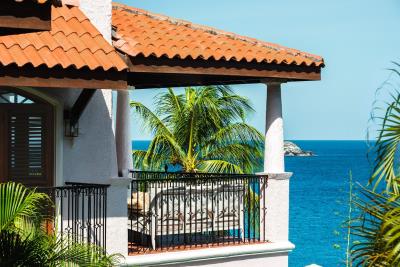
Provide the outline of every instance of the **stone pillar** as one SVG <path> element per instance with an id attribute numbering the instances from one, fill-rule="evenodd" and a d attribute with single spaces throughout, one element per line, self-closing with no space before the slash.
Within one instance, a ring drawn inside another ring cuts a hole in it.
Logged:
<path id="1" fill-rule="evenodd" d="M 264 159 L 264 173 L 284 173 L 284 151 L 283 147 L 284 143 L 283 132 L 282 104 L 281 97 L 281 85 L 278 83 L 271 83 L 267 85 L 267 97 L 266 120 L 265 146 Z"/>
<path id="2" fill-rule="evenodd" d="M 132 142 L 130 132 L 130 99 L 128 90 L 119 90 L 117 94 L 117 100 L 116 123 L 115 133 L 116 137 L 116 149 L 117 153 L 118 173 L 119 177 L 128 177 L 129 173 L 129 169 L 133 169 L 132 156 Z"/>
<path id="3" fill-rule="evenodd" d="M 289 238 L 289 180 L 293 173 L 286 173 L 274 174 L 268 173 L 268 183 L 266 189 L 261 191 L 260 200 L 260 220 L 261 238 L 271 242 L 288 242 Z M 264 175 L 267 173 L 260 173 L 260 175 Z M 263 234 L 264 226 L 265 222 L 265 231 Z"/>
<path id="4" fill-rule="evenodd" d="M 107 212 L 107 253 L 119 253 L 126 257 L 128 254 L 128 232 L 127 228 L 128 216 L 127 200 L 128 190 L 131 180 L 129 177 L 129 171 L 132 167 L 132 142 L 130 132 L 130 99 L 128 90 L 118 90 L 117 95 L 116 120 L 115 135 L 117 157 L 118 171 L 119 177 L 111 179 L 108 191 Z"/>
<path id="5" fill-rule="evenodd" d="M 107 194 L 107 230 L 106 234 L 107 242 L 107 251 L 109 254 L 118 253 L 124 256 L 124 257 L 128 256 L 128 211 L 127 200 L 128 188 L 132 179 L 126 178 L 119 178 L 112 178 L 109 183 L 110 183 Z"/>
<path id="6" fill-rule="evenodd" d="M 260 235 L 267 240 L 273 242 L 288 242 L 289 226 L 289 180 L 292 174 L 285 172 L 284 163 L 284 147 L 283 124 L 282 112 L 281 85 L 278 83 L 269 83 L 267 86 L 267 97 L 266 120 L 264 172 L 259 175 L 268 175 L 268 184 L 265 190 L 261 190 L 260 199 L 261 208 L 260 213 L 260 221 L 262 230 L 265 222 L 265 232 Z"/>

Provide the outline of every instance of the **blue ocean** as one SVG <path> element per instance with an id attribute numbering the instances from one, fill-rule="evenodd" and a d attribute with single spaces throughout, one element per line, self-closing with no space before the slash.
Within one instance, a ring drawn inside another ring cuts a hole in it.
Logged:
<path id="1" fill-rule="evenodd" d="M 371 170 L 371 165 L 367 156 L 368 148 L 366 141 L 293 141 L 303 149 L 312 151 L 317 155 L 313 157 L 286 157 L 286 170 L 294 173 L 290 186 L 290 241 L 296 245 L 296 249 L 289 256 L 289 266 L 300 267 L 312 264 L 317 264 L 323 266 L 344 266 L 347 242 L 347 229 L 343 227 L 348 215 L 349 181 L 351 171 L 354 183 L 366 184 Z M 133 141 L 134 149 L 145 150 L 150 141 Z"/>

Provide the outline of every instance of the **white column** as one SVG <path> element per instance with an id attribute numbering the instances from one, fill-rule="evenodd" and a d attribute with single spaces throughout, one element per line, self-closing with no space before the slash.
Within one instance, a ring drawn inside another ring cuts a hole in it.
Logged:
<path id="1" fill-rule="evenodd" d="M 130 104 L 129 90 L 119 90 L 117 94 L 116 126 L 115 130 L 116 140 L 116 146 L 117 156 L 118 170 L 119 176 L 124 177 L 128 177 L 128 170 L 133 168 L 132 159 L 132 142 L 130 132 Z"/>
<path id="2" fill-rule="evenodd" d="M 128 90 L 119 90 L 117 94 L 116 120 L 115 131 L 117 160 L 119 177 L 111 179 L 108 191 L 107 212 L 107 252 L 111 254 L 114 253 L 119 253 L 126 257 L 128 254 L 128 235 L 127 224 L 128 220 L 127 215 L 127 199 L 128 189 L 131 181 L 128 177 L 129 173 L 128 170 L 132 168 L 132 154 L 130 128 L 130 99 Z"/>
<path id="3" fill-rule="evenodd" d="M 267 98 L 266 121 L 264 171 L 261 175 L 268 175 L 268 183 L 266 188 L 264 188 L 265 184 L 261 184 L 261 188 L 260 201 L 260 225 L 262 230 L 265 222 L 265 232 L 260 234 L 267 240 L 273 242 L 285 242 L 289 243 L 288 239 L 289 229 L 289 181 L 292 174 L 285 172 L 284 163 L 284 144 L 283 127 L 282 110 L 281 87 L 280 83 L 269 83 L 267 86 Z M 288 266 L 286 260 L 281 266 Z"/>
<path id="4" fill-rule="evenodd" d="M 267 85 L 267 97 L 266 120 L 265 146 L 264 163 L 264 173 L 284 173 L 284 152 L 283 145 L 284 147 L 283 128 L 282 108 L 281 91 L 281 85 L 278 83 L 271 83 Z"/>

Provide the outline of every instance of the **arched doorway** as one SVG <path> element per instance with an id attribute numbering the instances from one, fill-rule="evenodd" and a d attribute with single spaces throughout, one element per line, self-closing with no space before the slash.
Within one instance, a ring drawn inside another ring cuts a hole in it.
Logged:
<path id="1" fill-rule="evenodd" d="M 0 182 L 14 181 L 19 182 L 27 186 L 38 186 L 42 187 L 52 186 L 54 181 L 53 175 L 54 171 L 54 109 L 50 104 L 35 96 L 18 89 L 5 87 L 0 87 Z"/>

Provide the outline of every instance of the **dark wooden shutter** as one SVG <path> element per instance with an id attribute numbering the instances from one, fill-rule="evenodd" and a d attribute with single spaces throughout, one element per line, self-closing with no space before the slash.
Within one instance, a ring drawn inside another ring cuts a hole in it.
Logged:
<path id="1" fill-rule="evenodd" d="M 26 111 L 15 111 L 9 110 L 8 117 L 8 180 L 19 182 L 31 186 L 48 186 L 50 180 L 49 163 L 50 159 L 47 153 L 52 154 L 50 151 L 48 136 L 49 120 L 48 113 L 32 110 Z"/>

